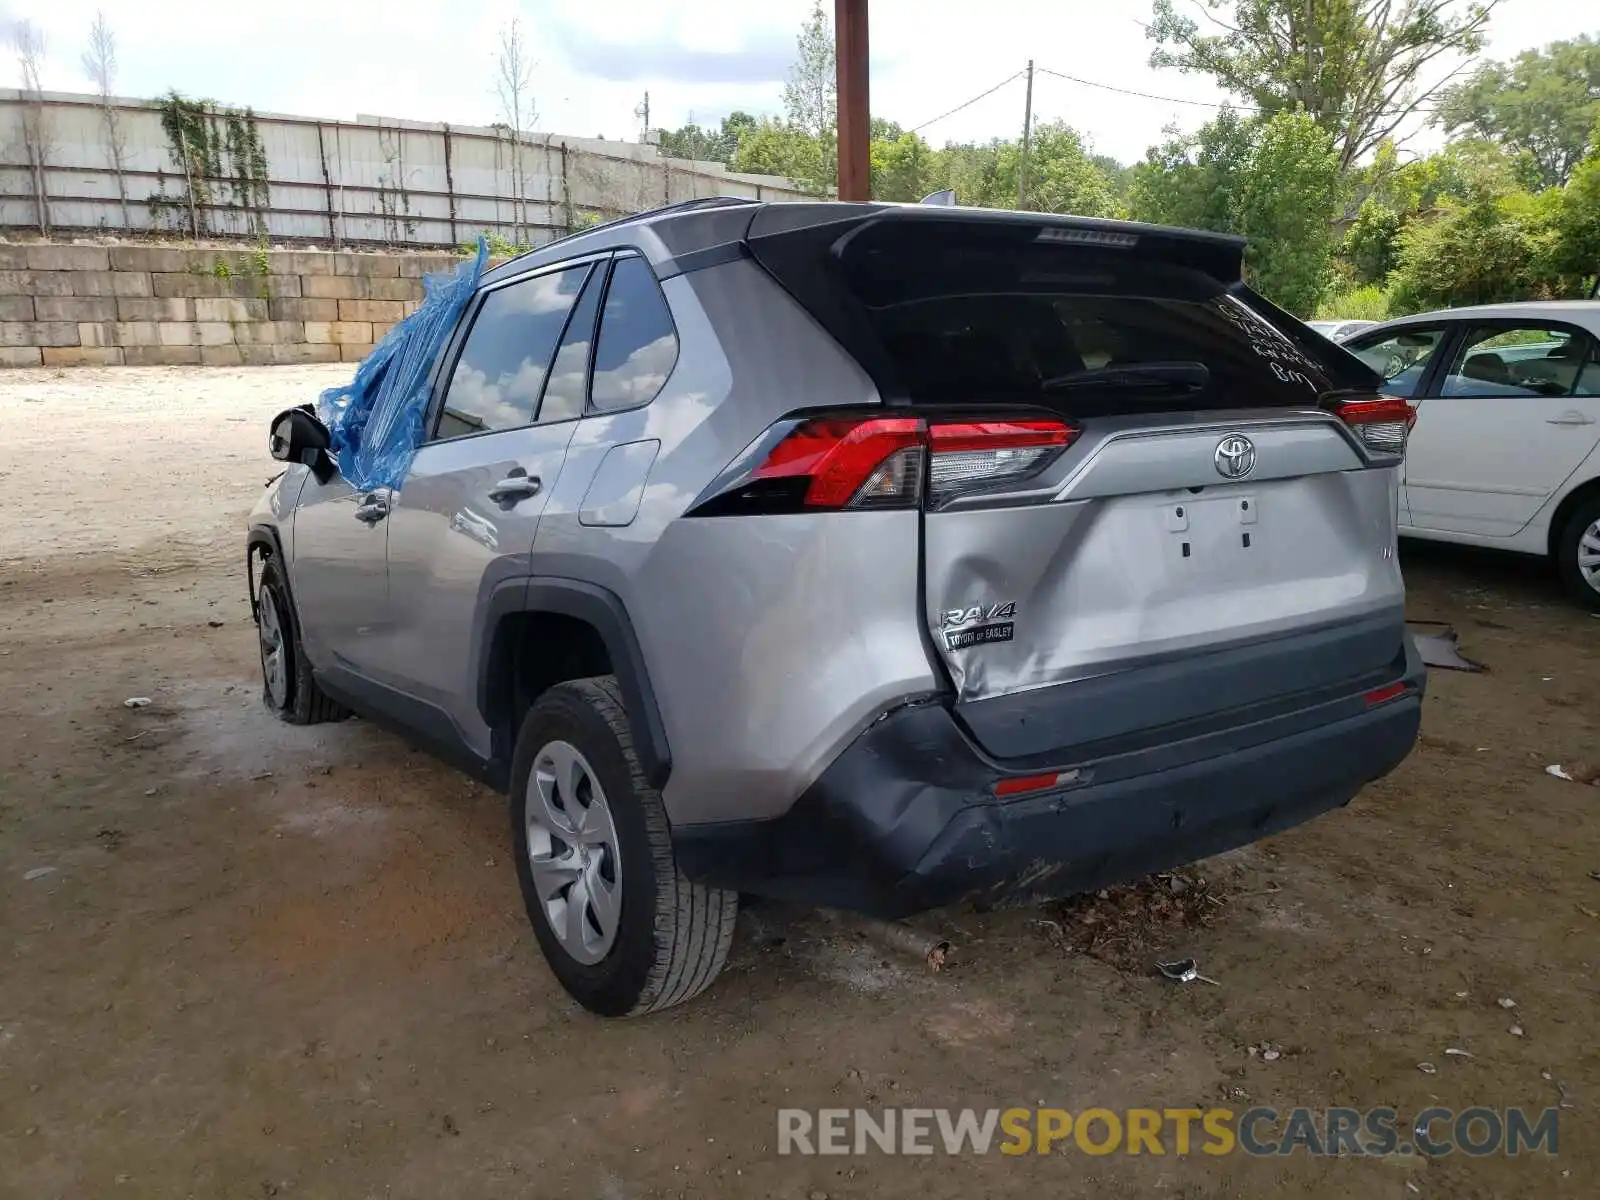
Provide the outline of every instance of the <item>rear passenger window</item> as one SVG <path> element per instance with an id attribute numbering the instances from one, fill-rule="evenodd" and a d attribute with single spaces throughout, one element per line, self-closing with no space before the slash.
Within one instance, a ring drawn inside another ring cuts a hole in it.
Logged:
<path id="1" fill-rule="evenodd" d="M 1460 397 L 1495 397 L 1593 395 L 1600 371 L 1592 363 L 1588 339 L 1564 330 L 1550 330 L 1539 327 L 1501 327 L 1472 329 L 1457 352 L 1441 389 L 1441 395 Z"/>
<path id="2" fill-rule="evenodd" d="M 1415 395 L 1433 354 L 1443 342 L 1446 333 L 1442 328 L 1429 329 L 1407 329 L 1377 341 L 1365 342 L 1349 347 L 1355 355 L 1384 378 L 1383 391 L 1390 395 L 1408 397 Z"/>
<path id="3" fill-rule="evenodd" d="M 606 294 L 596 347 L 590 406 L 591 412 L 602 413 L 646 405 L 657 395 L 674 366 L 677 355 L 677 339 L 670 311 L 650 268 L 641 258 L 628 258 L 616 262 Z"/>
<path id="4" fill-rule="evenodd" d="M 438 439 L 522 427 L 532 423 L 558 341 L 590 268 L 586 265 L 526 279 L 488 293 L 469 332 L 450 379 L 436 433 Z"/>

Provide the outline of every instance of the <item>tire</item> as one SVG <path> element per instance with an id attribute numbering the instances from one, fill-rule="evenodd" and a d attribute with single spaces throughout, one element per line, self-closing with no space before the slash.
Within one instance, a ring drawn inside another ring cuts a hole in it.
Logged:
<path id="1" fill-rule="evenodd" d="M 1583 500 L 1569 516 L 1559 535 L 1555 556 L 1560 577 L 1570 596 L 1581 606 L 1600 613 L 1600 566 L 1593 563 L 1594 556 L 1600 553 L 1600 493 Z M 1590 561 L 1580 563 L 1580 555 Z"/>
<path id="2" fill-rule="evenodd" d="M 561 683 L 545 692 L 527 713 L 518 736 L 512 769 L 510 809 L 515 862 L 528 917 L 547 963 L 565 989 L 587 1010 L 605 1017 L 636 1016 L 681 1004 L 703 991 L 721 971 L 731 945 L 738 905 L 737 893 L 688 881 L 676 870 L 667 818 L 659 793 L 646 782 L 634 751 L 630 728 L 615 677 L 605 676 Z"/>
<path id="3" fill-rule="evenodd" d="M 266 556 L 262 558 L 257 600 L 257 629 L 263 677 L 263 702 L 278 718 L 290 724 L 304 725 L 344 720 L 350 715 L 349 710 L 325 696 L 315 682 L 302 642 L 286 579 L 275 557 Z"/>

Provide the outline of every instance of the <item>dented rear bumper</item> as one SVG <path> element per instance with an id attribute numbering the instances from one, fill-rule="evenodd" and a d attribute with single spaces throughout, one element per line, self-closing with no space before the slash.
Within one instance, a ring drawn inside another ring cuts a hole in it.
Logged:
<path id="1" fill-rule="evenodd" d="M 1392 771 L 1410 753 L 1419 729 L 1425 670 L 1408 636 L 1402 656 L 1381 679 L 1368 675 L 1332 696 L 1325 691 L 1273 707 L 1241 710 L 1230 723 L 1162 744 L 1084 761 L 1043 754 L 1003 762 L 989 757 L 943 703 L 920 704 L 889 713 L 860 735 L 783 817 L 770 820 L 680 827 L 673 834 L 679 866 L 688 876 L 743 891 L 893 918 L 963 900 L 985 903 L 1062 897 L 1178 866 L 1255 840 L 1347 803 L 1365 784 Z M 997 781 L 1060 770 L 1068 783 L 1018 797 L 996 797 Z"/>

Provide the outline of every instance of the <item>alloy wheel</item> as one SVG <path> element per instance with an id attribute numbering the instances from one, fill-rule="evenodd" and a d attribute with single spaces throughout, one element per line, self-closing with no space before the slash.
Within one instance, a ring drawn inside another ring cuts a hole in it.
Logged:
<path id="1" fill-rule="evenodd" d="M 1600 593 L 1600 519 L 1596 519 L 1581 533 L 1577 553 L 1577 566 L 1580 575 L 1591 588 Z"/>
<path id="2" fill-rule="evenodd" d="M 614 942 L 621 919 L 621 862 L 616 830 L 602 786 L 584 756 L 567 741 L 553 741 L 538 751 L 528 782 L 525 809 L 526 844 L 532 881 L 549 927 L 565 951 L 576 961 L 590 966 L 604 958 Z"/>
<path id="3" fill-rule="evenodd" d="M 269 701 L 276 709 L 287 707 L 289 690 L 287 652 L 283 623 L 272 589 L 264 585 L 260 590 L 258 606 L 258 634 L 264 682 Z"/>

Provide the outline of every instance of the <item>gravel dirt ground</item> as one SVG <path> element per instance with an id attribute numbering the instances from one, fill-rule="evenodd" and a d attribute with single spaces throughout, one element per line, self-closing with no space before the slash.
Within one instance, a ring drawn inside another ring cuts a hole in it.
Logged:
<path id="1" fill-rule="evenodd" d="M 1451 622 L 1488 674 L 1434 673 L 1421 746 L 1401 769 L 1340 812 L 1182 875 L 1049 910 L 934 913 L 957 946 L 952 965 L 934 975 L 809 915 L 750 910 L 726 974 L 699 1002 L 651 1019 L 603 1024 L 575 1009 L 546 972 L 519 906 L 502 799 L 358 721 L 306 730 L 279 725 L 263 711 L 242 567 L 242 518 L 274 466 L 265 454 L 265 418 L 343 377 L 348 368 L 36 370 L 0 375 L 0 1115 L 0 1195 L 11 1197 L 721 1196 L 830 1197 L 1080 1196 L 1557 1197 L 1591 1195 L 1599 1169 L 1596 959 L 1600 943 L 1600 789 L 1546 776 L 1545 765 L 1595 762 L 1600 691 L 1600 621 L 1567 605 L 1542 563 L 1407 546 L 1412 618 Z M 1050 1156 L 778 1157 L 778 1107 L 1396 1107 L 1405 1121 L 1427 1105 L 1547 1108 L 1562 1103 L 1559 1154 L 1512 1158 L 1089 1156 L 1066 1145 Z M 1220 986 L 1179 986 L 1146 974 L 1153 959 L 1191 954 Z"/>

